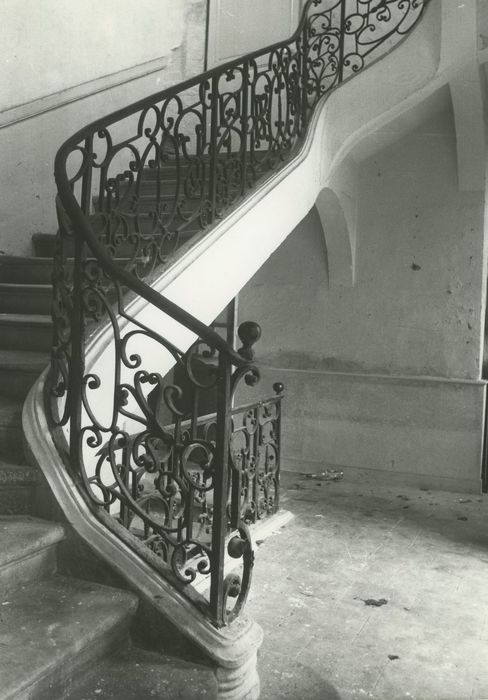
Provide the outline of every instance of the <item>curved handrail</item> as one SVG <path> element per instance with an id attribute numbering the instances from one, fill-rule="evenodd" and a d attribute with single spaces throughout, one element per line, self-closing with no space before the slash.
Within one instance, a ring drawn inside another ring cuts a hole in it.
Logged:
<path id="1" fill-rule="evenodd" d="M 210 602 L 194 600 L 218 627 L 232 620 L 243 607 L 249 587 L 253 560 L 248 525 L 260 509 L 271 513 L 277 504 L 282 384 L 274 385 L 278 396 L 263 407 L 243 407 L 242 424 L 236 428 L 231 400 L 241 380 L 252 386 L 260 379 L 251 348 L 260 335 L 259 325 L 248 322 L 239 327 L 243 347 L 238 351 L 211 328 L 155 290 L 141 278 L 168 258 L 166 245 L 174 252 L 183 233 L 201 230 L 221 218 L 265 178 L 289 161 L 306 135 L 312 113 L 321 98 L 361 70 L 380 47 L 386 53 L 394 36 L 404 37 L 421 17 L 429 0 L 307 0 L 297 31 L 288 39 L 250 53 L 112 113 L 79 130 L 60 147 L 55 162 L 60 224 L 54 270 L 54 337 L 47 409 L 67 466 L 77 480 L 86 503 L 105 524 L 182 590 L 200 574 L 211 574 Z M 108 352 L 86 369 L 87 323 L 103 319 L 112 339 L 113 359 Z M 186 351 L 154 323 L 154 310 L 172 319 L 185 334 Z M 243 560 L 243 578 L 224 574 L 224 548 L 230 527 L 229 555 Z M 127 289 L 147 302 L 148 314 L 133 315 L 124 302 Z M 254 451 L 249 448 L 266 424 L 271 432 Z M 174 365 L 173 377 L 168 383 L 161 373 Z M 108 385 L 110 402 L 95 393 Z M 260 489 L 254 487 L 260 468 L 264 475 Z M 216 418 L 202 425 L 201 411 Z M 227 599 L 237 598 L 233 611 L 227 611 Z M 71 158 L 77 159 L 73 176 L 69 174 Z M 72 269 L 66 264 L 74 246 Z M 260 452 L 265 453 L 265 464 L 260 466 Z"/>
<path id="2" fill-rule="evenodd" d="M 126 107 L 115 111 L 105 117 L 98 119 L 79 130 L 64 142 L 56 154 L 54 173 L 60 199 L 72 222 L 106 271 L 163 312 L 187 325 L 195 334 L 214 346 L 226 352 L 237 366 L 245 365 L 245 360 L 225 341 L 216 332 L 142 281 L 136 278 L 114 262 L 99 243 L 88 218 L 79 205 L 72 191 L 66 169 L 66 161 L 70 152 L 78 143 L 89 135 L 99 131 L 133 113 L 202 83 L 210 81 L 213 76 L 229 72 L 246 62 L 274 53 L 273 51 L 296 41 L 300 38 L 305 27 L 310 9 L 321 5 L 323 0 L 307 0 L 302 12 L 300 21 L 296 30 L 289 39 L 276 42 L 266 47 L 225 63 L 167 89 L 161 90 Z M 421 15 L 429 0 L 400 0 L 413 9 L 421 8 Z M 340 5 L 344 22 L 344 10 L 347 0 L 340 0 L 329 7 L 334 8 Z M 393 4 L 391 0 L 381 0 L 376 5 L 378 9 Z M 395 26 L 383 39 L 384 42 L 398 30 Z M 340 83 L 345 82 L 342 76 Z"/>

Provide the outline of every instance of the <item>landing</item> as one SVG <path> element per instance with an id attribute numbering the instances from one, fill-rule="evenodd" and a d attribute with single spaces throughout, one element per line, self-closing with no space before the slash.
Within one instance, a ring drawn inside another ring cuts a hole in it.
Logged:
<path id="1" fill-rule="evenodd" d="M 287 474 L 283 486 L 283 507 L 295 512 L 296 520 L 260 546 L 248 611 L 264 629 L 265 637 L 259 663 L 263 700 L 349 700 L 372 698 L 376 700 L 480 700 L 488 698 L 488 600 L 486 595 L 488 576 L 488 522 L 487 501 L 477 496 L 401 488 L 381 488 L 341 482 L 321 482 Z M 369 599 L 378 605 L 364 604 Z"/>

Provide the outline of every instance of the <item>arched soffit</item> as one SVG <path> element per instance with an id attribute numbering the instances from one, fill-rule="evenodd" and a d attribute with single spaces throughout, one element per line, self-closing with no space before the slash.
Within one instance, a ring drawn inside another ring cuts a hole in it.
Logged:
<path id="1" fill-rule="evenodd" d="M 481 79 L 480 63 L 483 64 L 485 55 L 484 44 L 488 13 L 486 9 L 486 0 L 457 2 L 450 0 L 442 0 L 442 47 L 439 74 L 446 75 L 451 95 L 455 125 L 458 167 L 458 181 L 460 190 L 475 191 L 484 189 L 486 140 L 484 117 L 484 103 L 486 99 L 486 85 Z"/>
<path id="2" fill-rule="evenodd" d="M 449 84 L 454 115 L 458 170 L 458 181 L 460 190 L 467 191 L 478 191 L 484 189 L 486 158 L 486 129 L 484 121 L 484 105 L 483 88 L 480 78 L 479 65 L 463 66 L 450 80 Z"/>
<path id="3" fill-rule="evenodd" d="M 445 130 L 445 123 L 452 120 L 453 134 L 456 144 L 458 186 L 461 191 L 476 191 L 484 189 L 485 169 L 485 128 L 479 76 L 474 80 L 468 80 L 466 74 L 462 71 L 450 76 L 449 80 L 426 96 L 419 96 L 417 101 L 400 107 L 390 113 L 355 145 L 351 154 L 355 161 L 360 162 L 389 146 L 429 121 L 439 119 L 439 128 Z"/>
<path id="4" fill-rule="evenodd" d="M 320 220 L 325 240 L 327 252 L 329 287 L 352 287 L 354 283 L 354 270 L 353 249 L 351 243 L 351 235 L 342 203 L 338 195 L 330 187 L 325 187 L 319 192 L 315 204 Z"/>

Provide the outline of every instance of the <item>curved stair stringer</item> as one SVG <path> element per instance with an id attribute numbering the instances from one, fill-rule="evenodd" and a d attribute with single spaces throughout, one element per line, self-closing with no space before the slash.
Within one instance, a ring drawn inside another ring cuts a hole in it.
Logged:
<path id="1" fill-rule="evenodd" d="M 430 3 L 422 22 L 408 37 L 386 55 L 331 93 L 315 111 L 304 145 L 295 158 L 260 187 L 213 229 L 184 253 L 152 283 L 153 288 L 204 322 L 209 323 L 237 294 L 315 205 L 323 188 L 329 188 L 340 201 L 347 224 L 347 241 L 338 242 L 341 248 L 349 248 L 349 257 L 354 267 L 356 236 L 356 201 L 353 180 L 357 166 L 352 157 L 355 149 L 368 134 L 381 128 L 438 90 L 448 78 L 450 72 L 444 68 L 439 72 L 442 35 L 441 28 L 441 3 Z M 408 80 L 404 79 L 411 67 L 413 54 L 418 60 L 418 71 Z M 353 119 L 344 119 L 343 115 L 351 112 L 351 103 L 355 106 Z M 334 276 L 344 277 L 341 270 L 331 270 Z M 352 96 L 357 93 L 362 97 L 357 105 Z M 392 84 L 397 86 L 393 100 L 390 93 Z M 372 95 L 372 87 L 375 83 L 378 89 Z M 325 231 L 326 240 L 333 233 Z M 354 277 L 350 269 L 350 284 Z"/>
<path id="2" fill-rule="evenodd" d="M 354 147 L 374 125 L 379 125 L 386 114 L 415 99 L 420 88 L 428 90 L 437 70 L 436 50 L 425 50 L 422 55 L 431 56 L 422 63 L 422 73 L 411 86 L 400 80 L 407 60 L 409 64 L 418 43 L 435 42 L 437 34 L 434 27 L 437 13 L 433 2 L 424 20 L 429 31 L 414 32 L 408 40 L 353 80 L 356 86 L 379 70 L 384 71 L 384 63 L 394 67 L 401 90 L 397 92 L 397 102 L 386 111 L 374 96 L 375 110 L 370 110 L 367 120 L 352 124 L 335 115 L 344 103 L 341 93 L 352 81 L 331 95 L 315 112 L 303 148 L 289 164 L 267 181 L 217 226 L 182 255 L 152 283 L 152 287 L 205 323 L 211 322 L 281 244 L 314 205 L 325 186 L 334 189 L 343 203 L 348 199 L 339 191 L 338 176 Z M 29 393 L 24 408 L 23 423 L 26 442 L 33 458 L 43 472 L 56 499 L 72 526 L 100 557 L 109 562 L 140 594 L 190 640 L 202 649 L 215 665 L 221 699 L 258 697 L 259 682 L 256 670 L 256 654 L 262 638 L 260 627 L 249 619 L 241 618 L 227 628 L 219 630 L 206 620 L 190 601 L 159 576 L 148 564 L 141 560 L 91 513 L 63 465 L 46 420 L 43 394 L 47 370 Z M 109 340 L 108 331 L 101 331 L 92 340 L 87 356 L 87 369 L 99 361 Z M 146 308 L 144 300 L 135 299 L 127 305 L 132 315 L 144 315 Z M 355 244 L 351 217 L 346 217 L 352 261 Z M 194 338 L 174 338 L 165 333 L 180 348 L 189 347 Z M 399 57 L 392 61 L 393 51 L 401 51 Z M 163 374 L 171 368 L 162 366 L 158 370 Z M 168 318 L 161 314 L 160 323 L 166 323 Z"/>
<path id="3" fill-rule="evenodd" d="M 365 140 L 420 104 L 436 91 L 446 78 L 439 75 L 446 72 L 441 60 L 443 45 L 449 39 L 444 30 L 443 4 L 431 2 L 422 21 L 410 36 L 362 72 L 333 92 L 323 106 L 320 175 L 321 189 L 317 196 L 316 205 L 322 224 L 327 249 L 329 286 L 354 286 L 355 270 L 358 217 L 358 162 L 357 151 Z M 337 208 L 345 226 L 337 225 L 338 215 L 333 212 Z M 415 56 L 415 71 L 412 70 L 412 56 Z"/>
<path id="4" fill-rule="evenodd" d="M 340 202 L 348 228 L 350 249 L 346 251 L 344 241 L 332 241 L 333 246 L 328 246 L 329 265 L 339 258 L 351 269 L 329 269 L 329 281 L 348 286 L 354 285 L 354 274 L 357 214 L 355 195 L 354 169 L 364 156 L 364 143 L 369 140 L 368 157 L 376 150 L 370 143 L 394 122 L 396 129 L 392 140 L 396 140 L 416 126 L 442 96 L 447 94 L 454 112 L 458 161 L 459 185 L 461 189 L 474 189 L 465 185 L 465 181 L 476 182 L 475 190 L 484 179 L 484 147 L 485 141 L 481 91 L 477 61 L 473 61 L 476 18 L 476 8 L 473 4 L 459 5 L 442 0 L 429 5 L 423 21 L 409 39 L 393 50 L 379 62 L 355 78 L 353 87 L 350 82 L 332 94 L 325 105 L 322 171 L 320 177 L 324 195 L 330 190 Z M 357 88 L 362 85 L 363 93 L 374 95 L 369 108 L 382 105 L 376 114 L 371 110 L 365 120 L 360 110 L 351 111 L 350 106 Z M 407 75 L 411 78 L 409 71 L 413 47 L 422 69 L 409 80 L 400 85 L 397 78 Z M 378 138 L 376 149 L 385 148 L 385 138 Z M 322 220 L 327 217 L 320 207 L 320 194 L 316 203 Z M 483 144 L 473 156 L 473 144 Z M 471 146 L 466 149 L 466 136 L 469 132 Z M 339 256 L 333 256 L 336 246 L 340 252 Z M 458 96 L 460 82 L 464 91 Z M 391 85 L 396 85 L 397 89 L 392 92 Z M 349 116 L 345 120 L 340 117 L 345 114 Z M 326 203 L 331 197 L 323 196 Z M 479 137 L 473 138 L 474 131 Z M 483 177 L 478 176 L 483 169 Z"/>
<path id="5" fill-rule="evenodd" d="M 315 111 L 304 144 L 296 157 L 255 191 L 209 232 L 185 251 L 150 284 L 153 288 L 204 323 L 211 323 L 282 243 L 312 208 L 324 188 L 330 188 L 341 203 L 347 225 L 348 240 L 339 244 L 349 250 L 351 284 L 356 238 L 356 199 L 343 184 L 351 181 L 351 154 L 368 133 L 378 129 L 437 90 L 446 76 L 437 77 L 441 47 L 440 4 L 431 3 L 422 22 L 410 36 L 386 55 L 332 93 Z M 355 110 L 353 120 L 342 119 L 342 115 L 350 110 L 351 92 L 357 92 L 365 98 Z M 412 55 L 423 58 L 418 60 L 419 70 L 411 81 L 404 80 L 407 68 L 411 67 Z M 144 320 L 144 301 L 136 298 L 128 307 L 131 315 L 140 314 Z M 194 337 L 182 338 L 176 335 L 169 338 L 180 347 L 189 347 Z M 395 100 L 386 99 L 389 86 L 396 84 Z M 376 82 L 381 86 L 368 103 L 367 96 Z M 161 323 L 168 324 L 168 317 L 161 315 Z M 147 321 L 154 325 L 156 316 L 152 315 Z"/>

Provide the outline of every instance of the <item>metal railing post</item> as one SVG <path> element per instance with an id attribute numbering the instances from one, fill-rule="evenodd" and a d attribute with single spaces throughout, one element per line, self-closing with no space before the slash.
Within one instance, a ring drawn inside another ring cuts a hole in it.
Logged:
<path id="1" fill-rule="evenodd" d="M 225 610 L 224 612 L 225 599 L 223 585 L 226 536 L 228 530 L 227 523 L 228 519 L 227 508 L 229 485 L 229 467 L 228 458 L 230 434 L 231 412 L 231 365 L 229 359 L 220 352 L 218 370 L 217 427 L 214 478 L 214 498 L 212 534 L 211 576 L 210 599 L 210 609 L 215 622 L 218 626 L 222 626 L 224 622 Z"/>

